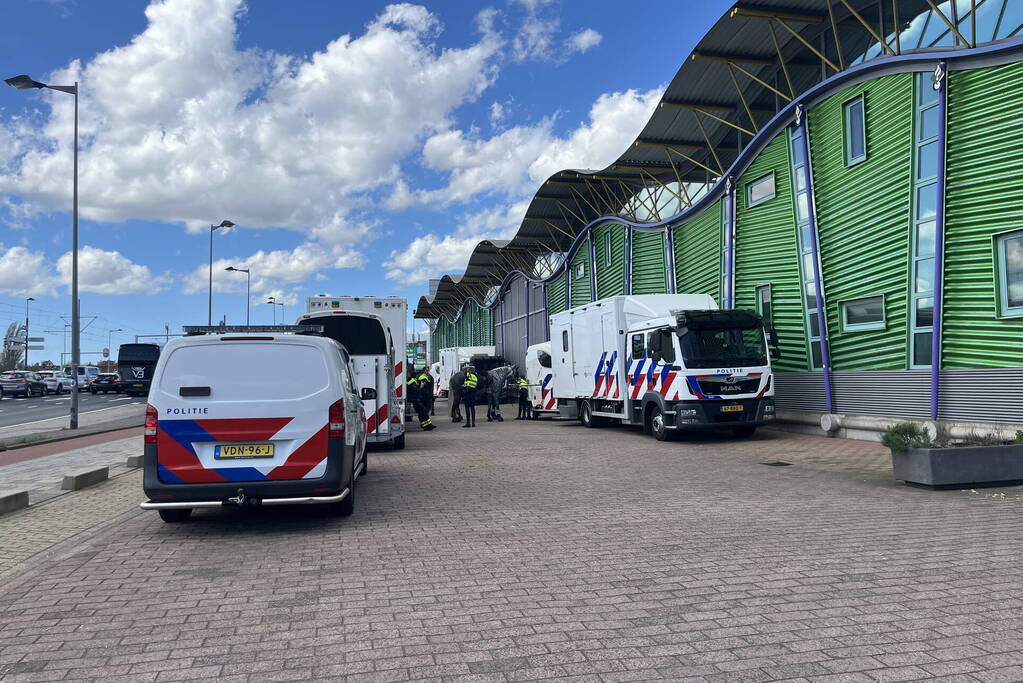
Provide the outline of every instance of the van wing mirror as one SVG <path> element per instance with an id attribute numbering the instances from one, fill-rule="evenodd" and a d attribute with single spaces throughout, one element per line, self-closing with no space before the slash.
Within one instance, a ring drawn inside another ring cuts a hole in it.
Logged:
<path id="1" fill-rule="evenodd" d="M 373 388 L 366 387 L 361 390 L 360 396 L 361 400 L 375 400 L 377 397 L 377 391 Z"/>

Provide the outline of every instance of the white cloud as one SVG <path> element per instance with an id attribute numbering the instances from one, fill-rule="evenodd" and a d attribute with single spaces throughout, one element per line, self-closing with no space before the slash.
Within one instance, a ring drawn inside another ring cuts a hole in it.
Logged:
<path id="1" fill-rule="evenodd" d="M 134 263 L 117 251 L 108 251 L 90 246 L 84 246 L 79 251 L 79 289 L 83 292 L 118 295 L 125 294 L 154 294 L 164 290 L 171 281 L 167 275 L 156 276 L 146 266 Z M 63 285 L 70 288 L 72 265 L 71 251 L 60 257 L 56 267 Z"/>
<path id="2" fill-rule="evenodd" d="M 567 42 L 567 47 L 570 52 L 574 52 L 583 53 L 600 44 L 603 36 L 595 30 L 590 28 L 587 28 L 580 31 L 569 38 Z"/>
<path id="3" fill-rule="evenodd" d="M 449 235 L 426 234 L 415 239 L 405 250 L 392 252 L 386 277 L 406 283 L 417 283 L 450 271 L 461 271 L 476 244 L 482 239 L 510 239 L 517 230 L 533 193 L 542 182 L 559 170 L 570 168 L 592 169 L 605 167 L 616 160 L 642 129 L 663 93 L 662 87 L 643 92 L 632 90 L 601 95 L 590 108 L 588 119 L 566 136 L 560 137 L 553 133 L 554 119 L 546 119 L 534 126 L 516 126 L 488 139 L 471 138 L 456 130 L 443 131 L 429 138 L 424 146 L 423 165 L 430 169 L 449 173 L 447 186 L 434 190 L 413 189 L 401 184 L 400 197 L 392 195 L 391 200 L 407 205 L 418 204 L 442 204 L 466 200 L 484 193 L 503 193 L 508 201 L 502 206 L 464 217 L 457 229 Z"/>
<path id="4" fill-rule="evenodd" d="M 399 176 L 398 161 L 416 150 L 424 136 L 448 127 L 453 109 L 478 97 L 493 81 L 501 39 L 489 32 L 465 47 L 439 49 L 434 41 L 442 28 L 436 16 L 420 6 L 405 3 L 386 6 L 360 35 L 344 34 L 308 57 L 237 48 L 237 17 L 245 11 L 241 0 L 154 0 L 146 9 L 148 26 L 129 43 L 45 77 L 53 83 L 81 81 L 81 128 L 80 179 L 82 216 L 104 222 L 132 218 L 185 223 L 194 231 L 227 216 L 243 227 L 286 227 L 331 244 L 354 244 L 366 239 L 368 224 L 353 217 L 373 204 L 372 193 L 391 186 Z M 47 91 L 30 95 L 48 111 L 44 120 L 12 119 L 0 122 L 0 194 L 11 217 L 70 207 L 72 101 L 67 95 Z M 26 149 L 5 146 L 16 130 Z M 2 195 L 20 197 L 18 207 Z M 34 124 L 24 136 L 26 122 Z"/>
<path id="5" fill-rule="evenodd" d="M 45 261 L 44 255 L 40 252 L 34 252 L 22 246 L 11 247 L 5 250 L 0 244 L 0 292 L 17 296 L 55 295 L 56 291 L 51 267 Z"/>
<path id="6" fill-rule="evenodd" d="M 268 290 L 283 283 L 300 283 L 317 275 L 318 271 L 329 268 L 354 268 L 362 266 L 365 260 L 362 254 L 348 246 L 340 245 L 329 247 L 322 244 L 307 242 L 299 245 L 292 250 L 258 251 L 246 257 L 217 258 L 213 264 L 213 286 L 215 292 L 245 292 L 246 274 L 226 271 L 229 266 L 250 270 L 251 286 L 252 291 Z M 210 274 L 208 262 L 198 266 L 184 277 L 184 293 L 189 294 L 208 291 Z"/>

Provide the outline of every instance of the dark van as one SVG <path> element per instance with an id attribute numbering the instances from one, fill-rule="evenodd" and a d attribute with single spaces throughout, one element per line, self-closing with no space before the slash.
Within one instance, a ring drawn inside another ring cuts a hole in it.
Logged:
<path id="1" fill-rule="evenodd" d="M 122 389 L 128 396 L 144 396 L 148 395 L 155 367 L 160 355 L 161 345 L 154 343 L 129 343 L 120 345 L 117 360 Z"/>

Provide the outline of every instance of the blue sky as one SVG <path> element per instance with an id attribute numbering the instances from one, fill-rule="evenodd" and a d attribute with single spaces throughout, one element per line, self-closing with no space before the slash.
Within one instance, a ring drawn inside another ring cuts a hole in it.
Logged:
<path id="1" fill-rule="evenodd" d="M 23 73 L 54 84 L 81 81 L 80 251 L 83 320 L 95 319 L 83 334 L 82 353 L 100 351 L 113 328 L 113 346 L 134 336 L 206 321 L 209 224 L 230 218 L 239 227 L 215 236 L 214 319 L 245 321 L 245 275 L 222 272 L 227 265 L 252 268 L 252 322 L 271 322 L 270 294 L 286 300 L 289 320 L 299 313 L 306 295 L 318 292 L 408 296 L 411 306 L 426 290 L 428 278 L 459 271 L 476 241 L 513 235 L 531 195 L 546 176 L 564 167 L 600 167 L 614 160 L 636 136 L 664 88 L 699 39 L 731 4 L 720 1 L 634 5 L 606 0 L 495 0 L 489 4 L 445 1 L 401 4 L 299 0 L 164 0 L 148 4 L 115 0 L 14 0 L 5 6 L 6 30 L 0 49 L 3 78 Z M 69 302 L 71 96 L 1 87 L 0 92 L 0 325 L 24 318 L 25 298 L 32 295 L 32 336 L 47 336 L 46 349 L 32 358 L 58 360 Z"/>

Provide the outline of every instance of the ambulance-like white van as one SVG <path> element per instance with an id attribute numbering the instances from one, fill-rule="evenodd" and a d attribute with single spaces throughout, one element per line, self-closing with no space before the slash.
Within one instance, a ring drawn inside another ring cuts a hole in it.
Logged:
<path id="1" fill-rule="evenodd" d="M 225 328 L 186 327 L 186 336 L 166 343 L 154 372 L 146 413 L 144 455 L 144 491 L 148 498 L 140 507 L 157 511 L 166 522 L 184 522 L 195 508 L 262 505 L 329 504 L 343 517 L 353 513 L 355 482 L 366 470 L 366 417 L 357 392 L 347 351 L 334 340 L 313 334 L 280 333 L 286 326 Z M 312 327 L 293 329 L 316 332 Z"/>

